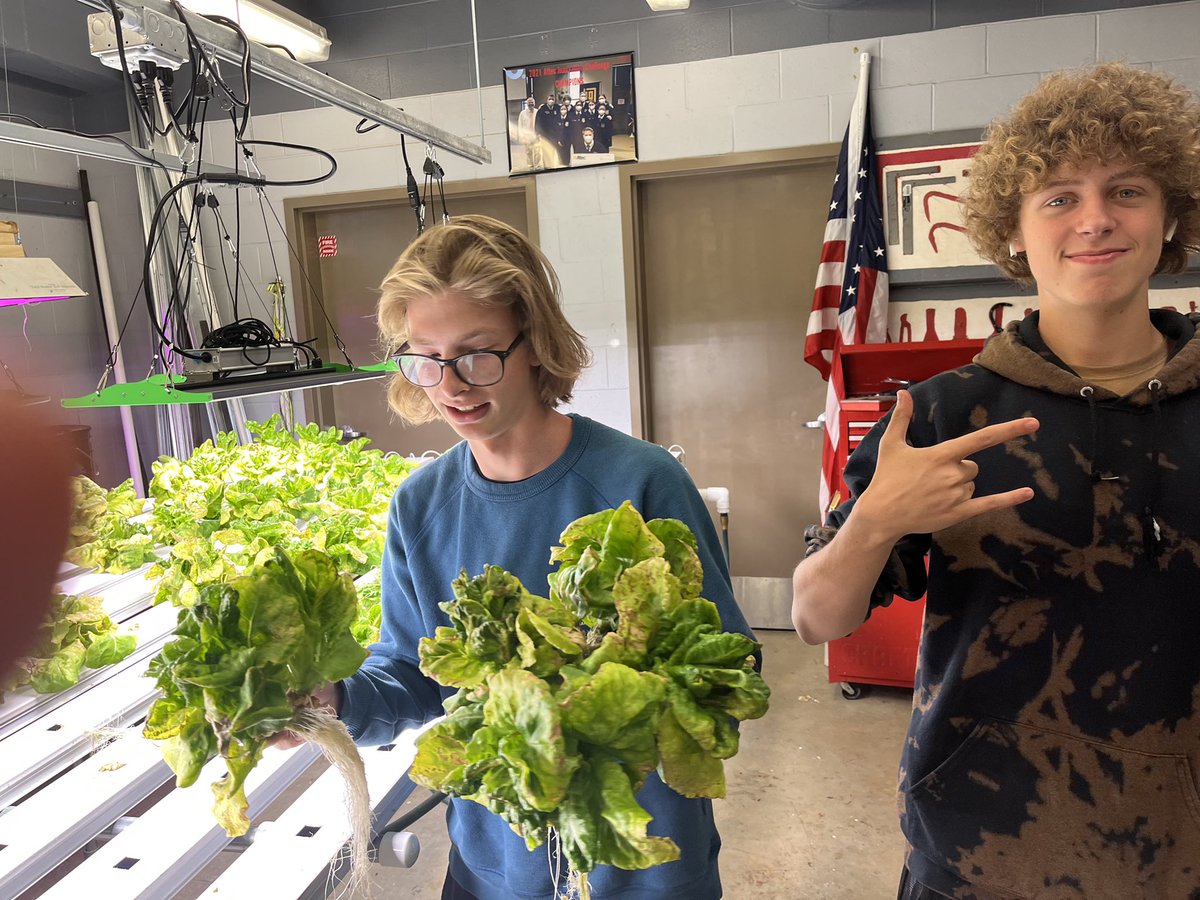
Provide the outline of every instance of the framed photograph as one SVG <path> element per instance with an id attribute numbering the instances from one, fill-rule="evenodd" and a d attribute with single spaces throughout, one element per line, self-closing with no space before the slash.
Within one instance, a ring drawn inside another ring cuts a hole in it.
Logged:
<path id="1" fill-rule="evenodd" d="M 504 70 L 505 99 L 507 111 L 510 176 L 582 167 L 637 161 L 637 134 L 633 52 L 624 53 L 508 68 Z"/>

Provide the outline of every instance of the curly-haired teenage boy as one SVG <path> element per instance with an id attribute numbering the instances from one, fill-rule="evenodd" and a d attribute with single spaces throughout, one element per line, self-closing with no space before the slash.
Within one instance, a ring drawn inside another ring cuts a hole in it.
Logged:
<path id="1" fill-rule="evenodd" d="M 1200 109 L 1194 96 L 1161 74 L 1106 63 L 1083 71 L 1052 74 L 990 128 L 972 166 L 966 221 L 976 247 L 1012 278 L 1036 283 L 1039 309 L 991 340 L 973 364 L 900 392 L 893 412 L 854 453 L 844 475 L 854 497 L 808 533 L 809 551 L 794 575 L 793 621 L 802 638 L 817 643 L 847 634 L 894 595 L 928 598 L 913 710 L 900 770 L 900 815 L 909 849 L 900 898 L 1179 898 L 1200 896 L 1200 501 L 1200 317 L 1148 306 L 1151 274 L 1178 271 L 1200 243 Z"/>

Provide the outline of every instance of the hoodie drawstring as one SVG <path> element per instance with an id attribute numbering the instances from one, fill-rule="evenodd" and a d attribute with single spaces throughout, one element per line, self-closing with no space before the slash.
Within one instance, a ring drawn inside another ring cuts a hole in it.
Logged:
<path id="1" fill-rule="evenodd" d="M 1098 460 L 1102 447 L 1099 437 L 1099 425 L 1098 416 L 1094 394 L 1094 388 L 1086 385 L 1081 388 L 1079 393 L 1088 402 L 1090 425 L 1090 445 L 1088 457 L 1091 479 L 1094 483 L 1101 481 L 1119 480 L 1120 476 L 1108 474 L 1104 474 L 1105 467 Z"/>
<path id="2" fill-rule="evenodd" d="M 1142 515 L 1143 537 L 1143 548 L 1148 559 L 1158 560 L 1162 545 L 1161 528 L 1154 514 L 1154 504 L 1160 487 L 1161 431 L 1160 395 L 1163 383 L 1156 377 L 1147 384 L 1153 412 L 1153 422 L 1151 432 L 1150 473 L 1147 498 Z M 1120 475 L 1108 474 L 1100 459 L 1103 448 L 1099 435 L 1099 418 L 1093 388 L 1086 385 L 1078 392 L 1088 402 L 1090 425 L 1090 445 L 1088 459 L 1092 482 L 1124 480 Z"/>
<path id="3" fill-rule="evenodd" d="M 1150 458 L 1151 464 L 1149 491 L 1143 514 L 1144 545 L 1147 556 L 1152 559 L 1158 558 L 1162 543 L 1161 529 L 1154 515 L 1153 505 L 1158 493 L 1160 480 L 1160 463 L 1161 449 L 1160 445 L 1161 415 L 1159 397 L 1162 387 L 1162 382 L 1156 378 L 1148 383 L 1154 417 Z"/>

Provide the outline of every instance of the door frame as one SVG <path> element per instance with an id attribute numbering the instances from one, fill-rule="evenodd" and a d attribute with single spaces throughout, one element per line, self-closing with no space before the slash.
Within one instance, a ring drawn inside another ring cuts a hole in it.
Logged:
<path id="1" fill-rule="evenodd" d="M 631 425 L 634 436 L 644 438 L 650 434 L 649 395 L 651 388 L 645 375 L 646 334 L 645 257 L 641 222 L 640 183 L 733 171 L 764 170 L 808 163 L 836 162 L 841 146 L 840 142 L 772 150 L 737 152 L 714 156 L 628 164 L 620 167 L 618 176 L 621 208 L 631 409 Z"/>
<path id="2" fill-rule="evenodd" d="M 303 327 L 308 335 L 321 338 L 327 346 L 330 342 L 330 335 L 323 319 L 313 315 L 314 302 L 310 292 L 307 273 L 318 271 L 315 219 L 319 211 L 363 209 L 408 201 L 407 189 L 403 184 L 386 187 L 285 198 L 283 202 L 287 239 L 298 252 L 289 254 L 293 307 L 297 329 Z M 447 200 L 523 194 L 526 213 L 529 238 L 537 245 L 539 241 L 536 180 L 532 178 L 518 179 L 496 177 L 449 183 L 444 189 Z M 330 391 L 315 388 L 310 396 L 309 420 L 329 421 L 332 416 Z M 427 217 L 440 215 L 432 198 L 426 198 Z M 297 257 L 303 255 L 304 268 Z"/>

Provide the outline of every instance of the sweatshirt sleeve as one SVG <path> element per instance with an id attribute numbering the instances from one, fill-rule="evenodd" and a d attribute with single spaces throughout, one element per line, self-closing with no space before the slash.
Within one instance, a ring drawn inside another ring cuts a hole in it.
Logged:
<path id="1" fill-rule="evenodd" d="M 342 701 L 339 715 L 355 742 L 364 745 L 377 745 L 390 742 L 402 730 L 419 725 L 442 714 L 441 695 L 435 682 L 419 671 L 417 649 L 420 638 L 431 631 L 426 629 L 409 573 L 399 510 L 399 490 L 390 504 L 385 550 L 381 570 L 381 603 L 382 611 L 380 640 L 370 647 L 370 655 L 356 674 L 342 682 Z"/>
<path id="2" fill-rule="evenodd" d="M 646 491 L 645 509 L 639 510 L 645 519 L 662 518 L 677 518 L 689 527 L 697 539 L 697 550 L 703 569 L 703 597 L 717 605 L 724 631 L 741 633 L 754 638 L 753 633 L 735 599 L 728 568 L 718 535 L 705 502 L 685 469 L 664 451 L 663 457 L 649 481 Z"/>

